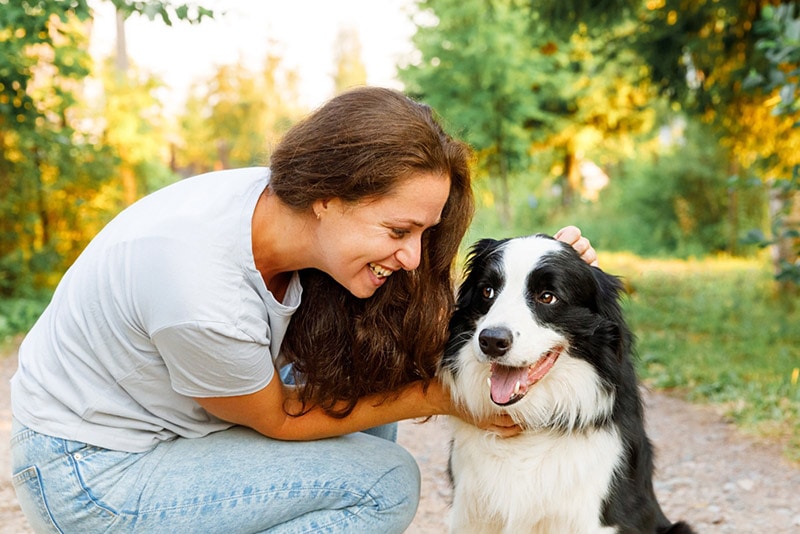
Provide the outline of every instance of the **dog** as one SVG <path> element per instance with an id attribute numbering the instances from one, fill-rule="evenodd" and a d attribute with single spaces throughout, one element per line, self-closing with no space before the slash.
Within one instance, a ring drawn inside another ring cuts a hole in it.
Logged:
<path id="1" fill-rule="evenodd" d="M 550 533 L 557 534 L 602 533 L 693 533 L 685 522 L 671 523 L 661 510 L 653 489 L 653 450 L 645 432 L 643 406 L 633 362 L 633 336 L 624 319 L 620 303 L 622 285 L 619 279 L 585 263 L 571 247 L 543 234 L 501 240 L 483 239 L 470 249 L 464 280 L 458 288 L 456 309 L 450 323 L 450 336 L 439 371 L 455 402 L 479 420 L 497 413 L 506 413 L 524 429 L 519 435 L 504 439 L 454 417 L 449 469 L 453 490 L 451 533 Z"/>

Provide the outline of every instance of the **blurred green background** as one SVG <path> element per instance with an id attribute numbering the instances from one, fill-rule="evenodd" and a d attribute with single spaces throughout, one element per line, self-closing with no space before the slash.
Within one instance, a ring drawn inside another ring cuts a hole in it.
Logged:
<path id="1" fill-rule="evenodd" d="M 408 94 L 433 106 L 450 131 L 475 147 L 475 188 L 479 210 L 463 246 L 478 238 L 553 232 L 565 224 L 578 224 L 600 252 L 602 267 L 623 277 L 629 292 L 625 305 L 639 340 L 639 369 L 645 383 L 700 402 L 713 402 L 744 430 L 782 442 L 788 457 L 800 462 L 800 290 L 800 98 L 800 6 L 797 1 L 690 0 L 432 0 L 406 2 L 413 29 L 413 55 L 398 61 L 396 78 Z M 0 340 L 13 345 L 39 315 L 59 279 L 94 234 L 121 209 L 148 193 L 184 177 L 209 170 L 267 163 L 270 147 L 292 123 L 309 111 L 297 97 L 296 79 L 282 68 L 280 53 L 271 52 L 258 70 L 240 62 L 216 66 L 213 75 L 195 81 L 178 112 L 168 112 L 159 92 L 165 83 L 127 56 L 123 28 L 131 17 L 148 17 L 153 25 L 202 25 L 227 15 L 211 0 L 199 5 L 159 0 L 0 0 Z M 343 31 L 330 68 L 334 93 L 368 81 L 357 33 Z M 117 52 L 105 58 L 88 53 L 97 4 L 112 5 L 118 17 Z"/>

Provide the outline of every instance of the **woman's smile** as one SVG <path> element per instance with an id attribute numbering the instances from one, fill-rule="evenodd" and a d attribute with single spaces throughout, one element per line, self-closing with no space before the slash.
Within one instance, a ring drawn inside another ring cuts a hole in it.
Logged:
<path id="1" fill-rule="evenodd" d="M 375 276 L 379 279 L 384 279 L 391 275 L 394 271 L 390 269 L 381 266 L 375 263 L 370 263 L 369 268 Z"/>

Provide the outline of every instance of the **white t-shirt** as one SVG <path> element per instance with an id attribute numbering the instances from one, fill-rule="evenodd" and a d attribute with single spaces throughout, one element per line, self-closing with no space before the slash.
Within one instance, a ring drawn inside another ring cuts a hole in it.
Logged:
<path id="1" fill-rule="evenodd" d="M 256 392 L 269 384 L 290 317 L 300 303 L 302 289 L 296 272 L 281 304 L 274 299 L 255 266 L 251 240 L 251 223 L 256 202 L 269 181 L 269 170 L 262 167 L 210 173 L 178 182 L 148 196 L 123 211 L 97 235 L 63 277 L 52 300 L 20 346 L 18 370 L 11 382 L 13 416 L 30 428 L 46 434 L 117 450 L 141 452 L 166 439 L 199 437 L 233 426 L 207 413 L 191 398 L 241 395 Z"/>

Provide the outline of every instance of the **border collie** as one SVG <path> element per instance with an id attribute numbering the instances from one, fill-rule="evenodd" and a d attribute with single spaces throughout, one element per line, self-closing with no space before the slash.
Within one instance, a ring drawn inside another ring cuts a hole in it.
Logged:
<path id="1" fill-rule="evenodd" d="M 570 246 L 543 235 L 497 241 L 485 238 L 474 245 L 469 255 L 465 279 L 459 288 L 456 311 L 450 323 L 450 340 L 442 362 L 441 375 L 457 402 L 479 419 L 504 411 L 525 429 L 520 435 L 505 439 L 454 418 L 450 470 L 454 490 L 451 523 L 452 533 L 544 533 L 563 534 L 594 533 L 692 533 L 687 523 L 670 523 L 659 506 L 652 485 L 653 457 L 651 445 L 645 433 L 643 407 L 631 355 L 633 337 L 624 320 L 619 301 L 622 286 L 618 279 L 586 264 Z"/>

